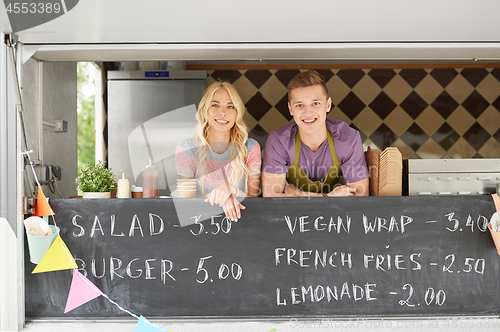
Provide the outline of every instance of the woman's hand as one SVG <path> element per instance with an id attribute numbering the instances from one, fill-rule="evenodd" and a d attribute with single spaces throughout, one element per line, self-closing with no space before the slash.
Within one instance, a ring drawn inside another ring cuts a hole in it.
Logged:
<path id="1" fill-rule="evenodd" d="M 206 197 L 205 202 L 211 203 L 212 207 L 215 203 L 221 207 L 223 207 L 226 202 L 229 198 L 231 194 L 236 195 L 237 191 L 235 186 L 228 184 L 222 184 L 212 190 Z"/>
<path id="2" fill-rule="evenodd" d="M 216 204 L 223 208 L 225 214 L 231 221 L 237 222 L 241 217 L 241 210 L 246 208 L 237 200 L 236 196 L 239 192 L 238 188 L 233 185 L 229 184 L 222 184 L 211 191 L 206 197 L 205 201 L 212 205 Z"/>
<path id="3" fill-rule="evenodd" d="M 329 196 L 353 196 L 356 191 L 356 188 L 351 187 L 347 185 L 342 185 L 334 188 L 331 192 L 326 195 Z"/>
<path id="4" fill-rule="evenodd" d="M 241 217 L 241 210 L 246 208 L 236 199 L 235 195 L 231 194 L 229 198 L 227 199 L 225 204 L 223 205 L 223 209 L 226 216 L 231 220 L 235 222 L 237 222 Z"/>

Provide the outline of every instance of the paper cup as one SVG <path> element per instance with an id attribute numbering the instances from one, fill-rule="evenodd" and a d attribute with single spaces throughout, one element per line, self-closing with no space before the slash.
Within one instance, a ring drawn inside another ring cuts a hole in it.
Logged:
<path id="1" fill-rule="evenodd" d="M 177 179 L 176 186 L 178 191 L 181 190 L 185 191 L 189 191 L 196 190 L 197 188 L 197 184 L 196 179 Z"/>
<path id="2" fill-rule="evenodd" d="M 195 184 L 177 184 L 177 188 L 180 189 L 196 189 L 197 187 L 197 185 Z"/>
<path id="3" fill-rule="evenodd" d="M 178 188 L 177 193 L 178 197 L 181 198 L 192 198 L 196 197 L 197 191 L 196 189 L 186 190 L 181 189 L 179 190 Z"/>
<path id="4" fill-rule="evenodd" d="M 193 192 L 192 191 L 196 192 L 198 190 L 195 188 L 179 188 L 178 186 L 177 191 L 189 192 Z"/>
<path id="5" fill-rule="evenodd" d="M 142 191 L 140 192 L 131 192 L 132 199 L 133 198 L 143 198 L 143 193 Z"/>
<path id="6" fill-rule="evenodd" d="M 38 264 L 41 260 L 53 242 L 58 236 L 59 228 L 52 225 L 50 225 L 53 234 L 46 236 L 35 236 L 27 233 L 28 244 L 30 256 L 30 261 L 35 264 Z"/>

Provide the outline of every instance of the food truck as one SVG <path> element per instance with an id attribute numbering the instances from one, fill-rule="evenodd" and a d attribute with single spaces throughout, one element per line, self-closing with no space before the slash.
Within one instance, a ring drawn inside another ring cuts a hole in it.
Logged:
<path id="1" fill-rule="evenodd" d="M 395 326 L 427 330 L 448 324 L 482 324 L 483 329 L 498 329 L 500 308 L 499 260 L 488 224 L 496 208 L 492 197 L 500 180 L 500 25 L 497 15 L 500 4 L 490 1 L 384 1 L 234 2 L 200 2 L 65 0 L 27 3 L 4 1 L 0 13 L 0 331 L 83 328 L 131 330 L 144 320 L 166 330 L 240 329 L 289 331 L 311 327 L 346 330 L 355 323 L 359 330 Z M 381 163 L 386 156 L 396 168 L 376 168 L 376 197 L 327 199 L 248 198 L 241 222 L 232 224 L 221 212 L 198 199 L 172 200 L 176 175 L 172 160 L 177 142 L 192 135 L 197 105 L 207 85 L 218 79 L 231 80 L 247 106 L 246 126 L 264 151 L 268 134 L 293 120 L 288 111 L 286 85 L 296 72 L 317 69 L 326 79 L 332 101 L 330 116 L 359 129 L 364 149 L 381 151 L 375 158 Z M 77 120 L 76 62 L 96 62 L 100 68 L 96 81 L 96 160 L 104 161 L 139 188 L 141 170 L 152 159 L 159 170 L 159 198 L 90 200 L 76 198 L 77 154 Z M 30 260 L 24 221 L 41 200 L 34 175 L 56 216 L 46 218 L 50 225 L 56 222 L 73 266 L 60 271 L 31 274 L 37 265 Z M 98 293 L 95 297 L 65 313 L 75 277 Z"/>

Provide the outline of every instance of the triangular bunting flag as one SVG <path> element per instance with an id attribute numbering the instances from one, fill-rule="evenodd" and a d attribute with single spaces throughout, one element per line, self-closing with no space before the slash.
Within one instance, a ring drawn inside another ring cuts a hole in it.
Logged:
<path id="1" fill-rule="evenodd" d="M 70 252 L 64 242 L 59 235 L 54 241 L 45 254 L 39 263 L 35 268 L 32 273 L 37 273 L 53 271 L 69 269 L 76 269 L 77 265 L 72 256 Z"/>
<path id="2" fill-rule="evenodd" d="M 47 200 L 41 188 L 42 187 L 38 187 L 38 191 L 37 202 L 35 212 L 32 216 L 41 216 L 54 215 L 54 213 L 47 201 Z"/>
<path id="3" fill-rule="evenodd" d="M 98 288 L 76 269 L 73 272 L 73 276 L 71 285 L 65 309 L 64 314 L 104 294 Z"/>
<path id="4" fill-rule="evenodd" d="M 160 331 L 167 332 L 167 330 L 162 329 L 154 325 L 141 315 L 137 324 L 134 330 L 134 332 L 158 332 Z"/>

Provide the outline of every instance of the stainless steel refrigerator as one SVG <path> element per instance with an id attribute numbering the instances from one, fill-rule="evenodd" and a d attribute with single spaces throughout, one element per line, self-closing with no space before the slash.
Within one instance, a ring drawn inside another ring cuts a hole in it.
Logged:
<path id="1" fill-rule="evenodd" d="M 108 112 L 107 116 L 108 130 L 108 159 L 109 165 L 117 176 L 121 178 L 123 172 L 131 185 L 142 186 L 141 172 L 151 159 L 159 172 L 159 195 L 169 195 L 175 188 L 176 173 L 174 156 L 176 145 L 182 140 L 193 137 L 196 121 L 195 117 L 197 106 L 206 88 L 207 71 L 191 70 L 170 71 L 108 71 Z"/>

